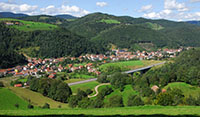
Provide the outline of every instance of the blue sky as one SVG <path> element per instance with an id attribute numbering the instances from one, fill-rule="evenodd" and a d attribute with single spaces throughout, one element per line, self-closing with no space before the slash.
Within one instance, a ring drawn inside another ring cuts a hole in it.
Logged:
<path id="1" fill-rule="evenodd" d="M 31 15 L 48 14 L 46 15 L 68 14 L 80 17 L 89 14 L 89 13 L 100 12 L 106 13 L 118 16 L 123 16 L 125 15 L 135 17 L 143 17 L 153 19 L 164 19 L 180 21 L 191 20 L 200 20 L 200 0 L 0 0 L 0 12 L 4 12 L 25 13 Z"/>

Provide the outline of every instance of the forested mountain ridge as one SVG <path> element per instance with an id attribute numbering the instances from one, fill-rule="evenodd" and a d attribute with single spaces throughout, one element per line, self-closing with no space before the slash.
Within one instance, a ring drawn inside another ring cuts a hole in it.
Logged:
<path id="1" fill-rule="evenodd" d="M 162 19 L 158 20 L 154 20 L 142 18 L 134 18 L 127 16 L 123 16 L 119 17 L 111 15 L 100 13 L 93 13 L 77 19 L 76 20 L 71 22 L 66 25 L 61 25 L 74 32 L 88 38 L 94 40 L 98 43 L 100 42 L 106 44 L 107 46 L 111 43 L 116 45 L 121 48 L 127 48 L 131 49 L 133 45 L 138 44 L 133 42 L 141 41 L 145 41 L 152 42 L 155 46 L 156 47 L 163 47 L 176 48 L 182 46 L 200 46 L 200 39 L 198 38 L 200 35 L 200 27 L 184 22 L 176 22 Z"/>

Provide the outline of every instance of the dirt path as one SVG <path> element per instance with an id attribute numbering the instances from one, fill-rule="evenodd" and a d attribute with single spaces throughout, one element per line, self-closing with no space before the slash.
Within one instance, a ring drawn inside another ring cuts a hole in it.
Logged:
<path id="1" fill-rule="evenodd" d="M 106 85 L 110 85 L 110 83 L 104 83 L 97 85 L 95 88 L 95 92 L 97 93 L 91 96 L 89 94 L 88 98 L 91 98 L 97 96 L 99 92 L 98 93 L 98 88 L 101 86 Z"/>

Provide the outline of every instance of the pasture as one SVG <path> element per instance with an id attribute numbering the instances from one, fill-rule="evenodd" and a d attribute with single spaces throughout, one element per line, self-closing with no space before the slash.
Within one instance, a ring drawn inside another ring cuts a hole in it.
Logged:
<path id="1" fill-rule="evenodd" d="M 131 60 L 129 61 L 125 61 L 117 62 L 107 63 L 100 66 L 99 69 L 103 72 L 108 72 L 110 68 L 111 66 L 111 68 L 113 67 L 118 68 L 122 71 L 127 71 L 133 69 L 135 69 L 151 65 L 162 62 L 163 61 L 148 60 Z"/>
<path id="2" fill-rule="evenodd" d="M 13 21 L 13 22 L 16 21 L 21 23 L 18 25 L 9 25 L 9 27 L 11 27 L 15 28 L 19 30 L 25 31 L 29 31 L 42 30 L 52 30 L 56 28 L 58 28 L 58 26 L 50 24 L 38 22 L 27 21 L 15 19 L 9 18 L 0 18 L 0 22 Z"/>
<path id="3" fill-rule="evenodd" d="M 112 19 L 103 19 L 98 22 L 102 22 L 108 24 L 120 24 L 120 22 L 116 20 Z"/>
<path id="4" fill-rule="evenodd" d="M 175 115 L 182 116 L 186 115 L 191 116 L 200 116 L 199 109 L 200 111 L 200 107 L 198 106 L 140 106 L 136 107 L 125 107 L 111 108 L 89 109 L 82 109 L 78 108 L 72 109 L 42 109 L 24 110 L 0 110 L 0 115 L 19 116 L 28 116 L 51 115 L 51 116 L 58 115 L 71 115 L 71 116 L 76 115 L 97 116 L 106 116 L 127 115 L 134 116 L 132 115 L 148 116 L 146 115 L 153 116 L 151 115 L 161 116 L 165 115 L 170 116 L 177 116 Z"/>
<path id="5" fill-rule="evenodd" d="M 33 104 L 35 106 L 41 106 L 41 107 L 46 103 L 50 104 L 50 108 L 58 108 L 58 106 L 61 106 L 61 108 L 68 108 L 68 104 L 63 103 L 55 101 L 47 97 L 46 97 L 39 93 L 31 91 L 31 90 L 23 88 L 17 87 L 10 87 L 10 91 L 11 89 L 15 94 L 23 99 L 28 101 L 29 100 L 31 104 Z"/>
<path id="6" fill-rule="evenodd" d="M 70 87 L 72 90 L 73 94 L 76 94 L 78 90 L 79 89 L 84 90 L 84 91 L 88 89 L 92 89 L 94 92 L 94 88 L 98 85 L 101 84 L 96 81 L 93 81 L 91 82 L 80 84 L 70 86 Z"/>
<path id="7" fill-rule="evenodd" d="M 182 91 L 185 96 L 189 96 L 190 95 L 194 97 L 198 97 L 196 96 L 200 95 L 200 87 L 196 87 L 189 84 L 187 84 L 183 82 L 173 82 L 175 83 L 170 83 L 166 86 L 163 88 L 166 89 L 169 87 L 173 89 L 173 88 L 177 88 L 181 90 L 182 90 Z"/>
<path id="8" fill-rule="evenodd" d="M 7 88 L 0 88 L 0 110 L 6 110 L 21 109 L 27 109 L 28 104 L 29 103 L 16 95 L 10 90 Z M 14 104 L 18 104 L 19 106 L 18 108 L 14 106 L 16 105 Z"/>

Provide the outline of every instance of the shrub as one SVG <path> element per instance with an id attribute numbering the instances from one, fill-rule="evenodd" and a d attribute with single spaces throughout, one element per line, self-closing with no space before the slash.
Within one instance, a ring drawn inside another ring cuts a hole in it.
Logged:
<path id="1" fill-rule="evenodd" d="M 80 100 L 85 97 L 87 97 L 87 93 L 85 91 L 78 89 L 77 95 L 78 99 L 79 100 Z"/>
<path id="2" fill-rule="evenodd" d="M 94 92 L 90 89 L 87 89 L 86 92 L 87 95 L 89 95 L 93 93 Z"/>
<path id="3" fill-rule="evenodd" d="M 123 104 L 123 100 L 121 95 L 114 95 L 108 99 L 109 101 L 107 105 L 109 107 L 123 107 L 124 105 Z"/>
<path id="4" fill-rule="evenodd" d="M 156 96 L 155 104 L 165 106 L 172 105 L 173 103 L 173 96 L 167 92 L 163 93 L 161 93 Z"/>
<path id="5" fill-rule="evenodd" d="M 130 106 L 140 106 L 144 105 L 144 103 L 141 98 L 142 97 L 140 97 L 136 95 L 130 95 L 128 98 L 128 103 L 127 101 L 129 107 Z"/>
<path id="6" fill-rule="evenodd" d="M 77 96 L 72 96 L 74 95 L 70 96 L 68 103 L 69 101 L 69 107 L 73 108 L 77 106 L 78 104 L 79 99 L 78 98 Z"/>
<path id="7" fill-rule="evenodd" d="M 51 108 L 49 107 L 51 106 L 47 103 L 45 103 L 42 108 L 47 109 Z"/>
<path id="8" fill-rule="evenodd" d="M 29 104 L 28 105 L 28 109 L 33 109 L 35 107 L 33 105 Z"/>
<path id="9" fill-rule="evenodd" d="M 104 98 L 99 98 L 97 97 L 96 99 L 91 102 L 91 107 L 94 108 L 99 108 L 103 107 L 104 103 L 104 99 L 103 101 Z"/>
<path id="10" fill-rule="evenodd" d="M 17 102 L 14 106 L 17 108 L 19 108 L 19 104 Z"/>
<path id="11" fill-rule="evenodd" d="M 81 108 L 89 108 L 91 104 L 91 101 L 87 98 L 83 98 L 82 100 L 78 102 L 78 107 Z"/>
<path id="12" fill-rule="evenodd" d="M 4 87 L 3 81 L 2 83 L 0 80 L 0 87 Z"/>

